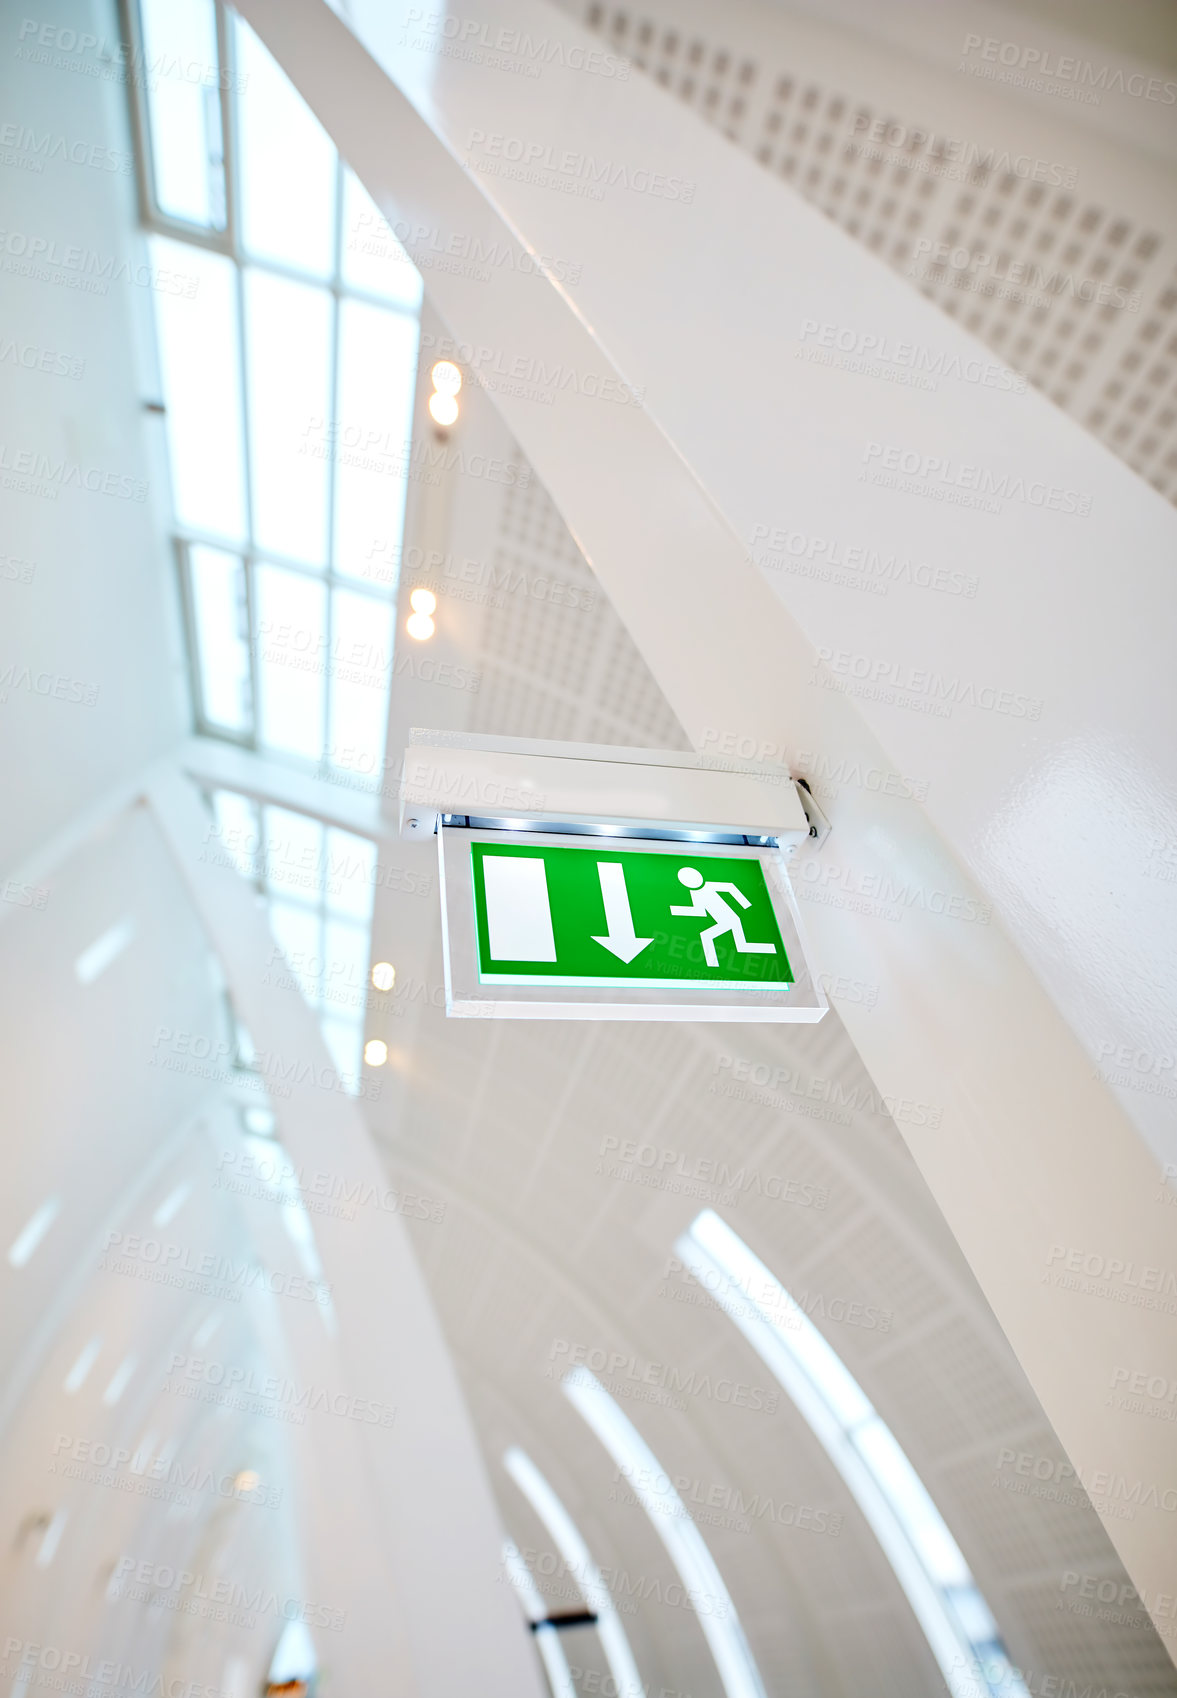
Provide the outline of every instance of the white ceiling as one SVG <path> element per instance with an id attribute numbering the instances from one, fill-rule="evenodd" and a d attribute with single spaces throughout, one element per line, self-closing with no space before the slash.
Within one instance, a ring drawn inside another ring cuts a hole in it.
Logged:
<path id="1" fill-rule="evenodd" d="M 1177 141 L 1173 99 L 1135 100 L 1108 88 L 1094 106 L 1069 98 L 1034 98 L 963 73 L 962 43 L 969 32 L 1061 54 L 1070 45 L 1045 18 L 976 3 L 880 11 L 860 6 L 766 6 L 743 0 L 724 8 L 722 22 L 703 0 L 632 7 L 601 0 L 562 0 L 565 9 L 608 38 L 611 44 L 916 285 L 1165 494 L 1177 500 L 1177 242 L 1172 223 Z M 1177 29 L 1169 12 L 1103 7 L 1104 29 L 1085 47 L 1093 78 L 1130 75 L 1133 47 L 1164 43 L 1163 66 L 1177 54 Z M 1070 276 L 1090 294 L 1101 282 L 1123 291 L 1110 297 L 1086 300 L 1065 285 L 1053 300 L 1033 269 Z M 999 263 L 976 268 L 932 263 L 938 246 L 992 254 Z M 1004 296 L 960 289 L 972 279 L 1004 281 Z M 961 145 L 939 169 L 936 147 L 916 135 Z M 1095 44 L 1115 38 L 1115 54 Z"/>
<path id="2" fill-rule="evenodd" d="M 940 1505 L 1035 1692 L 1121 1690 L 1146 1698 L 1177 1691 L 1166 1649 L 1142 1616 L 1118 1622 L 1069 1610 L 1065 1572 L 1124 1577 L 1091 1506 L 1017 1491 L 1003 1449 L 1061 1467 L 1063 1453 L 838 1020 L 784 1034 L 691 1028 L 492 1025 L 444 1020 L 434 902 L 379 888 L 372 951 L 398 964 L 398 987 L 381 1027 L 393 1051 L 385 1091 L 369 1118 L 392 1179 L 444 1206 L 442 1219 L 409 1223 L 476 1418 L 506 1526 L 525 1551 L 549 1553 L 550 1541 L 499 1464 L 505 1446 L 521 1442 L 557 1488 L 599 1560 L 649 1589 L 672 1579 L 661 1543 L 618 1487 L 610 1461 L 557 1390 L 563 1342 L 767 1387 L 765 1370 L 722 1314 L 666 1269 L 674 1240 L 701 1206 L 715 1202 L 782 1281 L 819 1307 L 858 1302 L 888 1327 L 828 1323 L 828 1336 L 898 1436 Z M 206 1318 L 206 1298 L 106 1275 L 77 1254 L 111 1229 L 148 1231 L 153 1209 L 180 1184 L 194 1187 L 184 1240 L 244 1255 L 241 1220 L 214 1187 L 216 1153 L 239 1134 L 197 1070 L 156 1066 L 159 1027 L 222 1036 L 223 1018 L 203 939 L 146 820 L 131 816 L 61 867 L 46 911 L 10 913 L 0 934 L 8 989 L 10 1127 L 5 1243 L 65 1175 L 63 1215 L 4 1322 L 2 1361 L 20 1366 L 0 1492 L 7 1541 L 4 1627 L 92 1645 L 116 1552 L 299 1587 L 285 1513 L 209 1496 L 189 1511 L 135 1493 L 63 1488 L 47 1467 L 57 1435 L 125 1444 L 156 1430 L 217 1471 L 250 1468 L 285 1491 L 290 1479 L 275 1423 L 176 1398 L 147 1375 Z M 413 724 L 643 746 L 685 747 L 686 737 L 544 490 L 450 478 L 440 491 L 413 490 L 406 541 L 450 561 L 412 580 L 435 584 L 446 616 L 433 653 L 466 664 L 478 687 L 454 689 L 405 673 L 392 683 L 390 753 Z M 837 1537 L 772 1523 L 703 1526 L 771 1693 L 933 1695 L 940 1679 L 880 1550 L 817 1443 L 786 1399 L 770 1414 L 697 1394 L 681 1410 L 625 1398 L 627 1369 L 606 1378 L 664 1465 L 724 1501 L 804 1505 L 842 1518 Z M 142 528 L 142 511 L 110 507 L 22 543 L 58 591 L 17 634 L 21 650 L 68 615 L 80 676 L 102 656 L 105 707 L 76 728 L 45 706 L 18 728 L 29 759 L 10 779 L 15 858 L 178 734 L 161 540 Z M 1114 213 L 1129 225 L 1108 263 L 1138 270 L 1142 310 L 1105 322 L 1055 306 L 1041 319 L 970 306 L 964 321 L 1170 494 L 1177 493 L 1172 437 L 1145 451 L 1166 402 L 1135 410 L 1154 390 L 1152 349 L 1170 333 L 1163 299 L 1175 258 L 1159 166 L 1136 171 L 1078 128 L 1065 139 L 1102 214 L 1082 263 L 1096 270 Z M 701 79 L 692 100 L 827 208 L 867 190 L 860 233 L 898 264 L 896 224 L 946 240 L 954 213 L 950 190 L 901 167 L 876 174 L 845 158 L 839 195 L 822 146 L 856 103 L 937 124 L 965 98 L 957 83 L 920 103 L 928 74 L 912 71 L 907 104 L 881 102 L 897 67 L 873 44 L 846 54 L 831 30 L 783 17 L 781 60 L 759 55 L 743 96 L 735 90 L 752 11 L 732 7 L 702 40 L 732 55 L 711 111 Z M 219 1680 L 228 1656 L 258 1675 L 270 1624 L 235 1634 L 160 1608 L 148 1619 L 127 1609 L 108 1652 Z M 645 1679 L 691 1698 L 719 1692 L 699 1628 L 687 1612 L 649 1598 L 623 1617 Z M 136 468 L 135 386 L 119 363 L 133 339 L 114 301 L 70 300 L 76 338 L 111 360 L 99 393 Z M 723 1160 L 748 1180 L 738 1204 L 615 1176 L 609 1169 L 627 1138 L 673 1153 L 675 1168 Z M 138 915 L 137 945 L 90 994 L 73 985 L 74 957 L 130 911 Z M 723 1095 L 723 1083 L 743 1064 L 786 1070 L 777 1102 Z M 219 1350 L 264 1366 L 273 1352 L 247 1314 L 232 1311 Z M 35 1549 L 63 1502 L 75 1517 L 58 1568 L 38 1569 Z M 464 429 L 519 462 L 484 400 L 471 395 Z M 84 1405 L 62 1383 L 82 1344 L 104 1338 Z M 143 1367 L 118 1406 L 101 1405 L 107 1371 L 134 1353 Z M 114 122 L 111 89 L 77 79 L 92 127 Z M 824 1207 L 759 1194 L 751 1177 L 812 1187 Z M 1051 193 L 1012 241 L 1027 253 L 1061 197 Z M 95 409 L 78 418 L 79 456 L 104 447 Z M 568 1636 L 570 1661 L 601 1671 L 593 1635 Z M 818 91 L 804 140 L 788 141 L 805 85 Z M 27 309 L 61 334 L 57 300 L 30 290 Z M 431 850 L 404 844 L 385 860 L 428 873 Z M 992 184 L 979 189 L 970 219 L 1009 204 Z M 476 561 L 473 589 L 499 603 L 464 598 L 456 562 Z M 56 418 L 54 398 L 30 389 L 30 441 L 41 405 Z M 535 1564 L 553 1609 L 576 1604 Z M 115 203 L 94 211 L 101 231 L 132 215 Z M 1156 248 L 1124 260 L 1156 226 Z"/>

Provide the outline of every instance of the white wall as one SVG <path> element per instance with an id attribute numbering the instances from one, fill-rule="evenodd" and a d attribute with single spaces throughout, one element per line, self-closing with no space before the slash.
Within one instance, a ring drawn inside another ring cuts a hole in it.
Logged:
<path id="1" fill-rule="evenodd" d="M 146 263 L 136 226 L 133 175 L 104 165 L 131 159 L 126 88 L 97 50 L 64 55 L 21 34 L 24 11 L 12 7 L 0 28 L 0 112 L 16 145 L 0 149 L 0 281 L 6 303 L 0 333 L 0 511 L 0 869 L 10 870 L 76 812 L 172 743 L 185 728 L 171 557 L 164 542 L 167 496 L 151 437 L 162 435 L 162 420 L 143 411 L 153 387 L 138 352 L 149 345 L 151 290 L 117 273 Z M 115 8 L 101 0 L 65 0 L 37 23 L 114 42 L 120 38 Z M 31 493 L 24 455 L 45 456 L 59 476 L 41 474 L 50 494 Z M 50 152 L 62 137 L 71 152 L 103 162 L 96 166 L 34 151 L 47 137 Z M 100 485 L 97 492 L 77 486 L 69 467 Z M 73 266 L 45 265 L 47 255 L 67 258 L 74 248 Z M 32 263 L 27 252 L 36 240 L 51 244 Z M 22 55 L 30 49 L 62 64 L 31 62 Z M 59 281 L 21 274 L 31 264 Z M 101 292 L 70 286 L 88 278 Z M 109 259 L 115 276 L 98 275 Z M 115 492 L 101 492 L 108 472 Z"/>

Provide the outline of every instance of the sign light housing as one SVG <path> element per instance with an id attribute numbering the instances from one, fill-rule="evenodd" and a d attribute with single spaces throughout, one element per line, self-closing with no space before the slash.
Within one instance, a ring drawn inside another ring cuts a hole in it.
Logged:
<path id="1" fill-rule="evenodd" d="M 418 730 L 406 754 L 401 823 L 405 837 L 435 836 L 438 845 L 447 1014 L 460 1017 L 811 1022 L 821 1019 L 829 1006 L 809 965 L 798 908 L 786 874 L 787 856 L 825 825 L 807 818 L 804 795 L 783 767 L 664 752 L 486 738 Z"/>

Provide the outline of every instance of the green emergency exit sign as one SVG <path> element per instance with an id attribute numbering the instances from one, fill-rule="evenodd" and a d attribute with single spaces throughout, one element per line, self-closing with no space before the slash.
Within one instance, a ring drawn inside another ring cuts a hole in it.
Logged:
<path id="1" fill-rule="evenodd" d="M 782 991 L 795 982 L 760 859 L 693 852 L 691 844 L 649 845 L 631 851 L 597 846 L 574 847 L 476 841 L 470 844 L 478 975 L 482 983 L 649 987 L 725 987 Z"/>

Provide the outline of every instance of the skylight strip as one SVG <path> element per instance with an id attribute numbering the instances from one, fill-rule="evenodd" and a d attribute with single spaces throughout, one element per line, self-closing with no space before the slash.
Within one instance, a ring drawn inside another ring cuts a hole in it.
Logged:
<path id="1" fill-rule="evenodd" d="M 125 1358 L 119 1365 L 107 1386 L 102 1399 L 104 1406 L 111 1407 L 117 1404 L 131 1379 L 137 1364 L 137 1358 L 133 1355 Z"/>
<path id="2" fill-rule="evenodd" d="M 82 985 L 89 985 L 108 969 L 133 940 L 136 934 L 136 925 L 133 918 L 125 917 L 105 932 L 75 960 L 75 976 Z"/>
<path id="3" fill-rule="evenodd" d="M 152 1216 L 152 1224 L 158 1227 L 167 1226 L 182 1207 L 191 1192 L 191 1183 L 182 1182 L 171 1190 L 158 1205 Z"/>
<path id="4" fill-rule="evenodd" d="M 1027 1698 L 1026 1689 L 1008 1663 L 994 1622 L 955 1541 L 903 1450 L 834 1351 L 771 1272 L 713 1210 L 704 1210 L 675 1245 L 676 1255 L 743 1334 L 787 1392 L 841 1474 L 886 1555 L 936 1659 L 953 1698 L 975 1698 L 978 1663 L 997 1662 L 983 1678 L 998 1698 Z M 971 1638 L 950 1602 L 949 1584 L 974 1599 L 992 1632 L 983 1639 Z M 883 1452 L 900 1465 L 892 1470 L 892 1490 L 882 1471 L 872 1466 L 872 1458 Z M 927 1559 L 934 1549 L 943 1578 L 938 1580 Z M 900 1497 L 899 1481 L 910 1490 L 910 1505 Z"/>
<path id="5" fill-rule="evenodd" d="M 536 1645 L 548 1676 L 553 1698 L 577 1698 L 576 1688 L 559 1637 L 559 1631 L 553 1625 L 538 1625 L 533 1628 Z M 512 1540 L 505 1540 L 503 1558 L 506 1571 L 522 1602 L 529 1619 L 533 1624 L 545 1623 L 548 1613 L 547 1606 L 520 1552 Z"/>
<path id="6" fill-rule="evenodd" d="M 45 1531 L 35 1559 L 36 1567 L 45 1569 L 52 1563 L 62 1536 L 69 1514 L 68 1509 L 62 1507 L 55 1512 Z"/>
<path id="7" fill-rule="evenodd" d="M 730 1596 L 705 1541 L 674 1490 L 655 1490 L 649 1482 L 669 1478 L 643 1439 L 606 1390 L 587 1369 L 577 1367 L 566 1376 L 561 1387 L 618 1466 L 624 1471 L 682 1580 L 688 1599 L 692 1602 L 728 1698 L 766 1698 L 764 1688 Z"/>
<path id="8" fill-rule="evenodd" d="M 84 1383 L 101 1349 L 101 1336 L 95 1336 L 89 1340 L 82 1350 L 69 1371 L 63 1383 L 65 1392 L 72 1394 L 79 1390 Z"/>
<path id="9" fill-rule="evenodd" d="M 54 1194 L 46 1199 L 35 1211 L 11 1245 L 7 1254 L 9 1264 L 14 1268 L 23 1268 L 35 1252 L 59 1213 L 61 1198 Z"/>
<path id="10" fill-rule="evenodd" d="M 543 1474 L 522 1449 L 514 1445 L 505 1454 L 503 1464 L 544 1525 L 570 1574 L 575 1578 L 586 1604 L 597 1615 L 597 1631 L 615 1688 L 614 1698 L 643 1698 L 645 1691 L 625 1631 L 611 1596 L 575 1522 Z"/>

